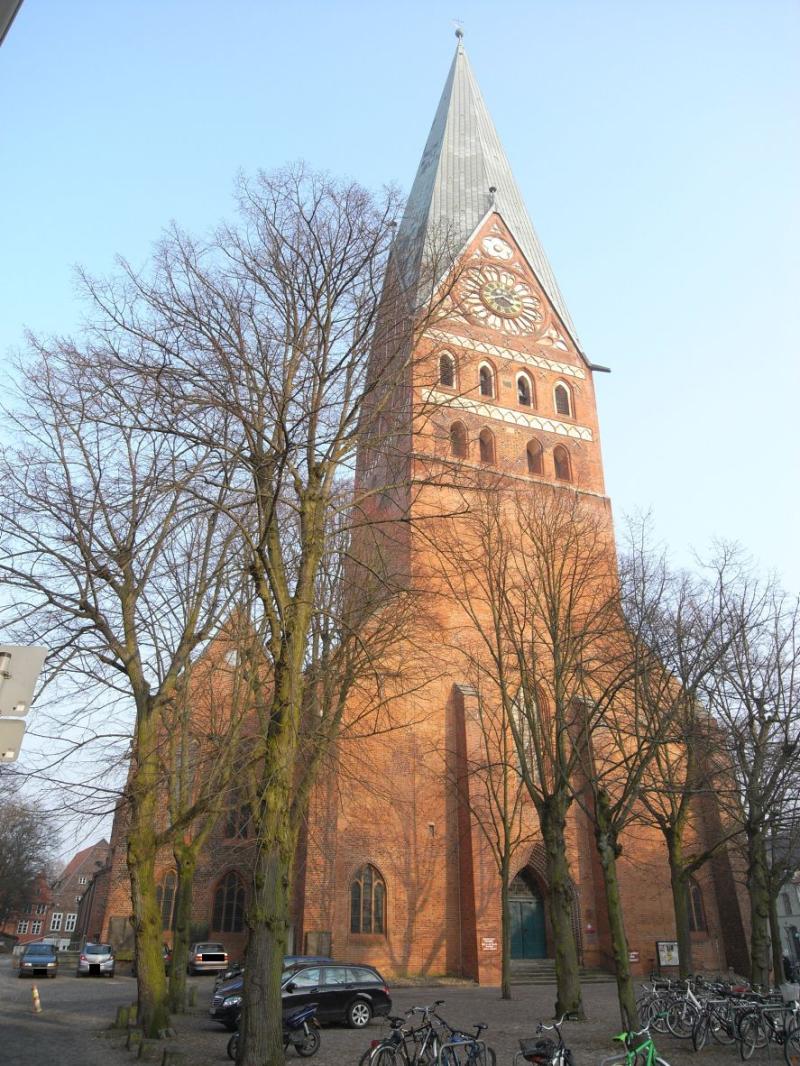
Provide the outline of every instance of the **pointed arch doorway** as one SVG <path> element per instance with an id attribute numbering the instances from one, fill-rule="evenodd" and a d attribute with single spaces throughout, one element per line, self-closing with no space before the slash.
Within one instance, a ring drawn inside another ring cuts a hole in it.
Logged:
<path id="1" fill-rule="evenodd" d="M 523 870 L 514 878 L 509 887 L 509 907 L 511 942 L 511 960 L 521 960 L 542 959 L 547 957 L 544 900 L 537 883 L 528 870 Z"/>

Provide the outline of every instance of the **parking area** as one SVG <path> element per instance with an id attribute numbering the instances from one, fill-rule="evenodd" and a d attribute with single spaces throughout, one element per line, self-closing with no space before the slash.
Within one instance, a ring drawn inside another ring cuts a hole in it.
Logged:
<path id="1" fill-rule="evenodd" d="M 135 998 L 135 981 L 129 977 L 78 979 L 66 972 L 53 981 L 19 980 L 9 958 L 0 959 L 0 1062 L 5 1066 L 30 1066 L 31 1058 L 64 1066 L 118 1066 L 135 1061 L 118 1039 L 102 1039 L 97 1033 L 107 1031 L 119 1005 L 128 1004 Z M 496 1049 L 498 1066 L 510 1066 L 520 1038 L 534 1034 L 537 1020 L 551 1017 L 555 990 L 549 986 L 515 986 L 513 1001 L 501 1001 L 497 988 L 453 987 L 393 989 L 393 1010 L 399 1014 L 414 1005 L 446 1000 L 441 1012 L 452 1024 L 466 1028 L 477 1022 L 488 1023 L 487 1042 Z M 611 1038 L 620 1026 L 614 984 L 586 985 L 584 995 L 589 1021 L 566 1028 L 577 1066 L 590 1066 L 616 1050 Z M 214 981 L 210 975 L 189 979 L 198 989 L 197 1008 L 192 1013 L 174 1017 L 175 1045 L 187 1051 L 191 1066 L 228 1063 L 225 1049 L 230 1034 L 207 1016 Z M 313 1061 L 320 1066 L 355 1066 L 363 1050 L 386 1030 L 385 1022 L 374 1020 L 365 1031 L 356 1031 L 334 1026 L 322 1028 L 322 1048 Z M 664 1037 L 655 1038 L 659 1053 L 673 1066 L 686 1066 L 702 1058 L 704 1066 L 737 1066 L 739 1058 L 735 1048 L 711 1048 L 696 1057 L 687 1043 Z M 42 1014 L 32 1012 L 31 993 L 34 983 L 40 989 Z M 290 1050 L 286 1062 L 302 1061 Z"/>

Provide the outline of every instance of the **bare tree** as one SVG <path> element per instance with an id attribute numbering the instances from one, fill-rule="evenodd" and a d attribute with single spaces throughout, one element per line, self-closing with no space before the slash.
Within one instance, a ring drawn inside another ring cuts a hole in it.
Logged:
<path id="1" fill-rule="evenodd" d="M 6 413 L 16 438 L 0 459 L 4 487 L 0 572 L 15 598 L 2 612 L 12 628 L 54 649 L 47 664 L 86 690 L 93 686 L 127 696 L 131 723 L 131 769 L 125 790 L 128 818 L 128 852 L 138 969 L 140 1021 L 151 1036 L 167 1025 L 166 985 L 161 950 L 161 922 L 155 898 L 154 863 L 159 844 L 158 805 L 164 713 L 171 704 L 193 653 L 213 634 L 227 606 L 229 564 L 235 555 L 236 531 L 220 509 L 208 509 L 187 487 L 201 479 L 211 450 L 121 423 L 114 401 L 99 386 L 92 365 L 107 353 L 99 339 L 80 348 L 69 339 L 46 343 L 31 339 L 32 357 L 22 373 L 23 414 Z M 227 484 L 219 480 L 218 492 L 227 492 Z"/>
<path id="2" fill-rule="evenodd" d="M 703 687 L 718 665 L 725 646 L 718 636 L 722 618 L 716 587 L 699 573 L 672 572 L 665 554 L 654 549 L 649 542 L 647 521 L 628 524 L 625 550 L 620 567 L 622 606 L 632 631 L 655 655 L 637 689 L 641 705 L 639 724 L 665 741 L 655 746 L 642 778 L 640 820 L 657 828 L 664 838 L 668 856 L 681 976 L 693 973 L 689 910 L 689 893 L 693 875 L 738 831 L 738 822 L 725 816 L 724 805 L 716 804 L 720 814 L 720 831 L 713 840 L 703 836 L 697 827 L 698 800 L 724 795 L 729 784 L 724 771 L 728 764 L 720 744 L 722 736 L 702 702 Z M 671 725 L 664 735 L 661 722 L 666 714 Z"/>
<path id="3" fill-rule="evenodd" d="M 46 815 L 32 802 L 23 798 L 16 787 L 0 778 L 0 927 L 27 901 L 37 877 L 50 863 L 53 852 L 53 839 L 52 828 Z"/>
<path id="4" fill-rule="evenodd" d="M 719 602 L 725 617 L 720 636 L 722 651 L 718 667 L 705 686 L 705 700 L 724 734 L 733 786 L 731 807 L 738 815 L 745 840 L 751 924 L 751 980 L 758 985 L 768 985 L 770 962 L 769 940 L 770 898 L 778 889 L 770 883 L 770 840 L 773 820 L 793 794 L 800 764 L 800 603 L 783 592 L 775 580 L 756 577 L 732 549 L 723 549 L 715 563 Z"/>
<path id="5" fill-rule="evenodd" d="M 388 265 L 397 201 L 392 193 L 377 201 L 356 184 L 341 184 L 299 167 L 241 185 L 241 222 L 202 244 L 175 230 L 161 245 L 154 270 L 141 277 L 127 267 L 124 284 L 87 282 L 102 320 L 96 332 L 108 340 L 98 373 L 109 396 L 138 423 L 142 406 L 130 402 L 139 392 L 149 397 L 151 421 L 166 439 L 218 453 L 222 482 L 206 469 L 194 482 L 195 493 L 236 525 L 266 631 L 264 649 L 270 680 L 260 689 L 254 712 L 261 726 L 251 748 L 258 774 L 252 787 L 252 819 L 257 844 L 248 917 L 249 937 L 240 1059 L 249 1066 L 282 1062 L 280 979 L 288 925 L 289 886 L 298 831 L 315 772 L 343 717 L 348 689 L 350 651 L 379 631 L 375 610 L 398 590 L 378 567 L 363 564 L 365 536 L 353 530 L 349 549 L 369 594 L 342 600 L 335 643 L 324 655 L 337 658 L 337 695 L 312 716 L 323 675 L 310 659 L 320 627 L 316 593 L 338 514 L 349 516 L 352 527 L 403 522 L 402 472 L 393 485 L 395 463 L 387 462 L 380 480 L 359 472 L 354 490 L 351 480 L 360 444 L 394 460 L 406 450 L 401 422 L 411 407 L 409 364 L 416 340 L 446 295 L 449 264 L 430 264 L 430 289 L 407 294 Z"/>
<path id="6" fill-rule="evenodd" d="M 567 817 L 573 798 L 573 779 L 582 766 L 581 737 L 589 726 L 577 709 L 586 706 L 587 680 L 607 658 L 612 629 L 618 626 L 618 605 L 612 535 L 608 515 L 572 491 L 547 487 L 511 488 L 488 475 L 469 485 L 464 472 L 456 473 L 464 494 L 463 513 L 442 522 L 431 541 L 440 561 L 439 578 L 464 608 L 464 626 L 483 647 L 470 658 L 480 663 L 485 680 L 491 677 L 504 721 L 509 724 L 524 785 L 537 814 L 545 849 L 549 887 L 548 908 L 554 936 L 557 983 L 556 1013 L 582 1011 L 577 947 L 573 927 L 573 891 L 567 857 Z"/>

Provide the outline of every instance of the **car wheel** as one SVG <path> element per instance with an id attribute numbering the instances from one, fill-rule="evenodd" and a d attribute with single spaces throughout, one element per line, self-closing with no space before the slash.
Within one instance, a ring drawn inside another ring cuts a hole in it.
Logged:
<path id="1" fill-rule="evenodd" d="M 372 1011 L 369 1003 L 362 999 L 355 999 L 349 1006 L 346 1013 L 346 1020 L 348 1025 L 352 1028 L 360 1029 L 365 1027 L 369 1022 L 372 1016 Z"/>
<path id="2" fill-rule="evenodd" d="M 227 1054 L 230 1059 L 234 1061 L 236 1060 L 238 1050 L 239 1036 L 238 1032 L 234 1032 L 234 1035 L 230 1039 L 227 1046 Z"/>

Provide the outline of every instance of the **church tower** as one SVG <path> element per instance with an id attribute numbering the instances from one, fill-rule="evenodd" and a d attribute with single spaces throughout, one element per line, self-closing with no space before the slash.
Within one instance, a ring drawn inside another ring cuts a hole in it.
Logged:
<path id="1" fill-rule="evenodd" d="M 394 245 L 387 275 L 418 309 L 446 282 L 452 281 L 434 318 L 416 339 L 402 386 L 383 414 L 392 455 L 364 447 L 358 460 L 357 485 L 374 491 L 376 511 L 369 518 L 388 527 L 383 545 L 412 586 L 427 583 L 430 551 L 425 518 L 470 506 L 459 478 L 581 497 L 613 544 L 610 504 L 605 494 L 593 373 L 606 370 L 587 359 L 472 72 L 459 31 L 457 47 Z M 439 637 L 422 626 L 398 658 L 400 671 L 427 664 L 424 679 L 408 686 L 396 727 L 339 743 L 338 764 L 315 788 L 297 866 L 294 900 L 295 950 L 377 965 L 388 977 L 399 974 L 459 974 L 486 983 L 500 983 L 500 882 L 490 850 L 463 800 L 452 760 L 474 723 L 476 694 L 456 653 L 443 652 Z M 602 888 L 588 821 L 576 810 L 568 833 L 569 864 L 575 885 L 574 928 L 582 962 L 594 966 L 608 966 L 609 940 L 603 924 Z M 641 870 L 624 870 L 626 918 L 639 923 L 642 944 L 673 936 L 668 870 L 659 840 L 640 844 Z M 518 867 L 529 871 L 530 897 L 518 900 L 532 922 L 524 951 L 537 961 L 553 957 L 553 947 L 542 911 L 548 886 L 541 877 L 541 843 L 533 843 Z M 717 968 L 725 963 L 708 930 L 720 929 L 709 899 L 707 936 L 697 947 L 698 963 Z M 459 605 L 443 601 L 436 610 L 444 632 Z M 449 265 L 443 276 L 429 266 L 445 249 Z M 651 960 L 642 954 L 642 973 Z"/>

